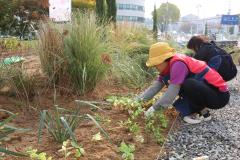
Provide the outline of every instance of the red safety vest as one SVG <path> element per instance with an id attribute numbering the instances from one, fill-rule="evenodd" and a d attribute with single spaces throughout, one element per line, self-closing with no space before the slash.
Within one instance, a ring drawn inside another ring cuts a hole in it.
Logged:
<path id="1" fill-rule="evenodd" d="M 191 73 L 196 74 L 200 73 L 209 66 L 207 66 L 206 62 L 197 60 L 188 56 L 181 54 L 175 54 L 171 60 L 170 61 L 170 69 L 172 65 L 172 64 L 177 61 L 181 61 L 185 63 L 186 64 L 188 68 Z M 209 68 L 208 72 L 204 75 L 204 79 L 210 84 L 214 86 L 220 90 L 221 91 L 228 91 L 228 87 L 226 83 L 217 71 L 213 69 Z"/>

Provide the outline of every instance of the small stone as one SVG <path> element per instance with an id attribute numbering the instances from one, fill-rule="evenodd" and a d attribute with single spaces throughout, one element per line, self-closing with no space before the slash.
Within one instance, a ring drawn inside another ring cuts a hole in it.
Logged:
<path id="1" fill-rule="evenodd" d="M 191 160 L 209 160 L 209 157 L 207 156 L 199 156 L 201 157 L 196 157 Z"/>

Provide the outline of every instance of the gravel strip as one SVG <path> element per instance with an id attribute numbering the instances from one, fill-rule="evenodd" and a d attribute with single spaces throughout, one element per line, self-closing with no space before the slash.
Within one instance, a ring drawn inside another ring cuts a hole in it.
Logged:
<path id="1" fill-rule="evenodd" d="M 195 125 L 189 125 L 183 122 L 181 124 L 180 129 L 176 132 L 171 134 L 168 139 L 165 146 L 168 150 L 164 158 L 160 159 L 171 160 L 191 160 L 196 157 L 204 156 L 208 156 L 210 160 L 240 160 L 240 106 L 239 108 L 240 100 L 240 73 L 238 73 L 237 78 L 229 82 L 229 86 L 231 93 L 231 97 L 229 105 L 228 105 L 222 109 L 211 111 L 212 116 L 212 120 L 210 121 Z M 240 72 L 240 68 L 238 65 L 238 69 Z"/>

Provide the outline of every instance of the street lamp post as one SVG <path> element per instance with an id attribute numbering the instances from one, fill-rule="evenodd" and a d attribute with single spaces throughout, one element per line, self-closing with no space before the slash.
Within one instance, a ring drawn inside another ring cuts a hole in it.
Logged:
<path id="1" fill-rule="evenodd" d="M 197 15 L 200 20 L 199 14 L 201 6 L 202 8 L 201 4 L 199 4 L 196 6 L 197 10 Z M 197 20 L 197 31 L 196 31 L 198 35 L 199 31 L 198 24 L 199 22 Z"/>

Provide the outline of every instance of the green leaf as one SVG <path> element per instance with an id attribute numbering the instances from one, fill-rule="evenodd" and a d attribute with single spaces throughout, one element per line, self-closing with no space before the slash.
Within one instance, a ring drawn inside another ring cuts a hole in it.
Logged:
<path id="1" fill-rule="evenodd" d="M 22 153 L 18 153 L 16 152 L 10 151 L 4 148 L 0 148 L 0 153 L 4 153 L 10 155 L 17 156 L 26 157 L 26 155 Z"/>
<path id="2" fill-rule="evenodd" d="M 100 125 L 91 115 L 87 114 L 87 115 L 95 124 L 100 130 L 108 141 L 111 143 L 112 143 L 112 141 L 108 134 L 107 133 Z"/>
<path id="3" fill-rule="evenodd" d="M 97 134 L 93 135 L 92 140 L 94 141 L 98 141 L 102 140 L 102 137 L 99 131 Z"/>
<path id="4" fill-rule="evenodd" d="M 67 129 L 68 132 L 73 141 L 77 142 L 76 139 L 76 138 L 72 130 L 69 126 L 69 125 L 65 119 L 64 117 L 59 118 L 61 119 L 61 121 L 66 129 Z"/>
<path id="5" fill-rule="evenodd" d="M 46 118 L 46 112 L 48 111 L 44 110 L 42 110 L 44 111 L 40 113 L 40 120 L 38 132 L 38 142 L 39 144 L 41 140 L 42 130 L 44 126 L 44 122 Z"/>
<path id="6" fill-rule="evenodd" d="M 80 103 L 85 104 L 86 104 L 97 109 L 101 110 L 101 111 L 106 113 L 106 111 L 105 111 L 99 107 L 92 103 L 91 103 L 88 101 L 76 100 L 77 103 L 82 104 Z"/>

